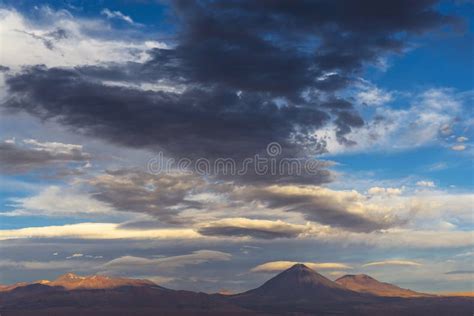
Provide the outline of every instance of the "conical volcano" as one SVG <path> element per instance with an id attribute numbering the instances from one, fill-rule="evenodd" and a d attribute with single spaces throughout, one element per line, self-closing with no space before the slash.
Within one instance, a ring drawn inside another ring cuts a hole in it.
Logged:
<path id="1" fill-rule="evenodd" d="M 353 302 L 363 302 L 371 299 L 366 295 L 352 291 L 328 279 L 322 275 L 302 264 L 297 264 L 282 272 L 259 287 L 255 289 L 239 294 L 233 296 L 232 299 L 245 306 L 256 308 L 260 308 L 264 310 L 266 306 L 272 306 L 272 311 L 276 306 L 284 307 L 293 306 L 295 311 L 314 310 L 327 310 L 333 306 Z"/>
<path id="2" fill-rule="evenodd" d="M 352 295 L 353 293 L 342 286 L 328 279 L 322 275 L 302 264 L 295 264 L 295 265 L 279 274 L 265 283 L 260 287 L 247 293 L 251 292 L 265 295 L 291 297 L 299 296 L 304 297 L 312 297 L 313 299 L 316 297 L 333 297 L 335 298 L 342 295 Z"/>

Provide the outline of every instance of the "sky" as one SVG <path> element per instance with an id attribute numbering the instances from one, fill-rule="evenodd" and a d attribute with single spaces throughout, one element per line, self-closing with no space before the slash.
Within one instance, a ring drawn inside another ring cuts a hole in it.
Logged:
<path id="1" fill-rule="evenodd" d="M 473 291 L 473 187 L 473 3 L 468 1 L 284 1 L 2 1 L 0 10 L 0 284 L 54 278 L 65 272 L 114 275 L 150 279 L 165 287 L 209 292 L 250 290 L 293 263 L 304 262 L 332 280 L 345 274 L 365 273 L 383 281 L 425 292 Z"/>

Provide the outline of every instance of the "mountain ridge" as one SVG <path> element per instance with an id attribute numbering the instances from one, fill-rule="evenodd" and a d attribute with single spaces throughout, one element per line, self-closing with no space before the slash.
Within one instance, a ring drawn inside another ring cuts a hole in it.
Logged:
<path id="1" fill-rule="evenodd" d="M 402 288 L 392 284 L 384 282 L 381 282 L 370 276 L 365 274 L 350 274 L 340 277 L 334 281 L 348 289 L 361 293 L 367 293 L 379 296 L 388 297 L 422 297 L 431 296 L 433 295 L 418 292 L 408 289 Z"/>
<path id="2" fill-rule="evenodd" d="M 101 275 L 80 276 L 73 273 L 67 273 L 60 276 L 55 280 L 48 283 L 48 285 L 55 286 L 60 286 L 66 289 L 98 289 L 115 288 L 125 286 L 159 286 L 152 281 L 141 279 L 135 279 L 119 277 L 112 277 Z"/>
<path id="3" fill-rule="evenodd" d="M 59 276 L 54 280 L 39 280 L 31 282 L 20 282 L 9 285 L 0 285 L 0 292 L 5 291 L 9 291 L 18 288 L 36 284 L 39 284 L 52 287 L 60 287 L 67 290 L 82 289 L 107 289 L 128 286 L 142 286 L 161 287 L 150 280 L 142 279 L 136 279 L 120 277 L 111 277 L 103 275 L 95 275 L 81 276 L 71 272 L 69 272 Z"/>
<path id="4" fill-rule="evenodd" d="M 22 283 L 12 289 L 0 292 L 0 314 L 12 316 L 41 316 L 60 315 L 77 316 L 86 314 L 90 316 L 119 315 L 205 315 L 209 316 L 226 315 L 336 315 L 360 315 L 373 316 L 382 314 L 386 316 L 405 315 L 469 315 L 474 305 L 474 299 L 465 297 L 383 297 L 367 293 L 361 293 L 346 288 L 342 285 L 327 278 L 302 264 L 298 264 L 273 277 L 259 287 L 242 293 L 229 295 L 198 293 L 189 291 L 167 289 L 147 280 L 138 280 L 97 275 L 81 276 L 71 273 L 63 274 L 53 281 L 40 280 L 35 283 Z"/>

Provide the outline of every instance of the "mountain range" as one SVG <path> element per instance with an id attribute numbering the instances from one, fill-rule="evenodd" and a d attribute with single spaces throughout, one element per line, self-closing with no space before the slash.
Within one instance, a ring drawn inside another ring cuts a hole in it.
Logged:
<path id="1" fill-rule="evenodd" d="M 367 275 L 347 275 L 333 281 L 302 264 L 297 264 L 272 278 L 259 287 L 242 293 L 229 295 L 199 293 L 188 291 L 167 289 L 147 280 L 109 277 L 100 275 L 82 276 L 71 273 L 65 274 L 52 281 L 42 280 L 29 283 L 20 283 L 0 286 L 0 312 L 1 316 L 86 315 L 90 316 L 101 315 L 320 315 L 407 315 L 471 315 L 474 310 L 474 297 L 447 297 L 420 293 L 378 281 Z"/>
<path id="2" fill-rule="evenodd" d="M 379 296 L 394 297 L 424 297 L 433 296 L 433 295 L 422 293 L 417 292 L 407 289 L 401 288 L 395 285 L 388 283 L 381 282 L 367 275 L 363 274 L 356 275 L 346 275 L 334 281 L 339 284 L 345 288 L 350 290 L 362 293 L 368 293 Z"/>

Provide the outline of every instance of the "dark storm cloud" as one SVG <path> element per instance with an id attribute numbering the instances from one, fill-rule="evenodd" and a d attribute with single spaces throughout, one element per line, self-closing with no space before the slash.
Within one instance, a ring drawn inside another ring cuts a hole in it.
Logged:
<path id="1" fill-rule="evenodd" d="M 316 108 L 308 106 L 291 106 L 279 107 L 275 102 L 253 94 L 237 94 L 226 89 L 213 88 L 209 89 L 189 89 L 182 93 L 142 91 L 120 87 L 105 86 L 93 81 L 74 70 L 38 67 L 34 67 L 20 75 L 8 79 L 9 90 L 15 96 L 5 104 L 10 110 L 23 109 L 44 119 L 54 118 L 63 124 L 84 130 L 88 134 L 100 136 L 115 143 L 136 147 L 163 148 L 174 156 L 231 157 L 250 155 L 262 151 L 269 142 L 276 141 L 289 150 L 296 150 L 298 146 L 290 144 L 288 137 L 293 133 L 305 133 L 314 128 L 319 127 L 329 119 L 329 115 Z"/>
<path id="2" fill-rule="evenodd" d="M 262 151 L 269 142 L 279 142 L 290 156 L 302 156 L 306 147 L 321 148 L 324 142 L 312 136 L 314 131 L 333 120 L 337 128 L 337 137 L 340 142 L 350 145 L 345 137 L 351 130 L 364 124 L 362 118 L 354 111 L 350 102 L 336 98 L 335 93 L 347 86 L 366 64 L 375 63 L 386 54 L 402 52 L 406 39 L 431 29 L 456 22 L 454 18 L 441 15 L 433 9 L 435 1 L 278 1 L 177 1 L 172 4 L 177 24 L 176 41 L 171 48 L 150 50 L 150 60 L 142 64 L 132 62 L 123 64 L 88 66 L 71 69 L 32 67 L 19 74 L 9 76 L 6 81 L 10 96 L 4 105 L 11 110 L 24 110 L 43 119 L 54 119 L 78 131 L 122 145 L 140 148 L 163 149 L 172 157 L 201 156 L 208 158 L 225 157 L 243 158 Z M 122 81 L 132 86 L 142 82 L 165 84 L 172 87 L 182 86 L 182 91 L 142 91 L 132 88 L 104 86 L 102 80 Z M 59 31 L 49 35 L 57 41 L 68 35 Z"/>
<path id="3" fill-rule="evenodd" d="M 54 165 L 57 169 L 61 165 L 72 163 L 85 162 L 90 159 L 90 155 L 84 152 L 80 146 L 55 143 L 40 143 L 30 140 L 29 143 L 20 145 L 14 142 L 0 142 L 0 170 L 9 173 L 20 173 L 47 167 Z"/>
<path id="4" fill-rule="evenodd" d="M 373 62 L 383 54 L 389 52 L 399 52 L 404 47 L 403 38 L 410 33 L 419 33 L 455 20 L 440 14 L 431 8 L 437 1 L 396 1 L 387 3 L 373 0 L 359 1 L 290 1 L 286 0 L 268 1 L 249 1 L 175 1 L 174 5 L 179 22 L 179 40 L 176 48 L 164 54 L 157 54 L 154 61 L 179 67 L 187 77 L 194 81 L 223 84 L 241 90 L 265 91 L 286 96 L 297 96 L 304 88 L 312 87 L 319 76 L 331 71 L 336 71 L 343 77 L 359 70 L 366 63 Z"/>

